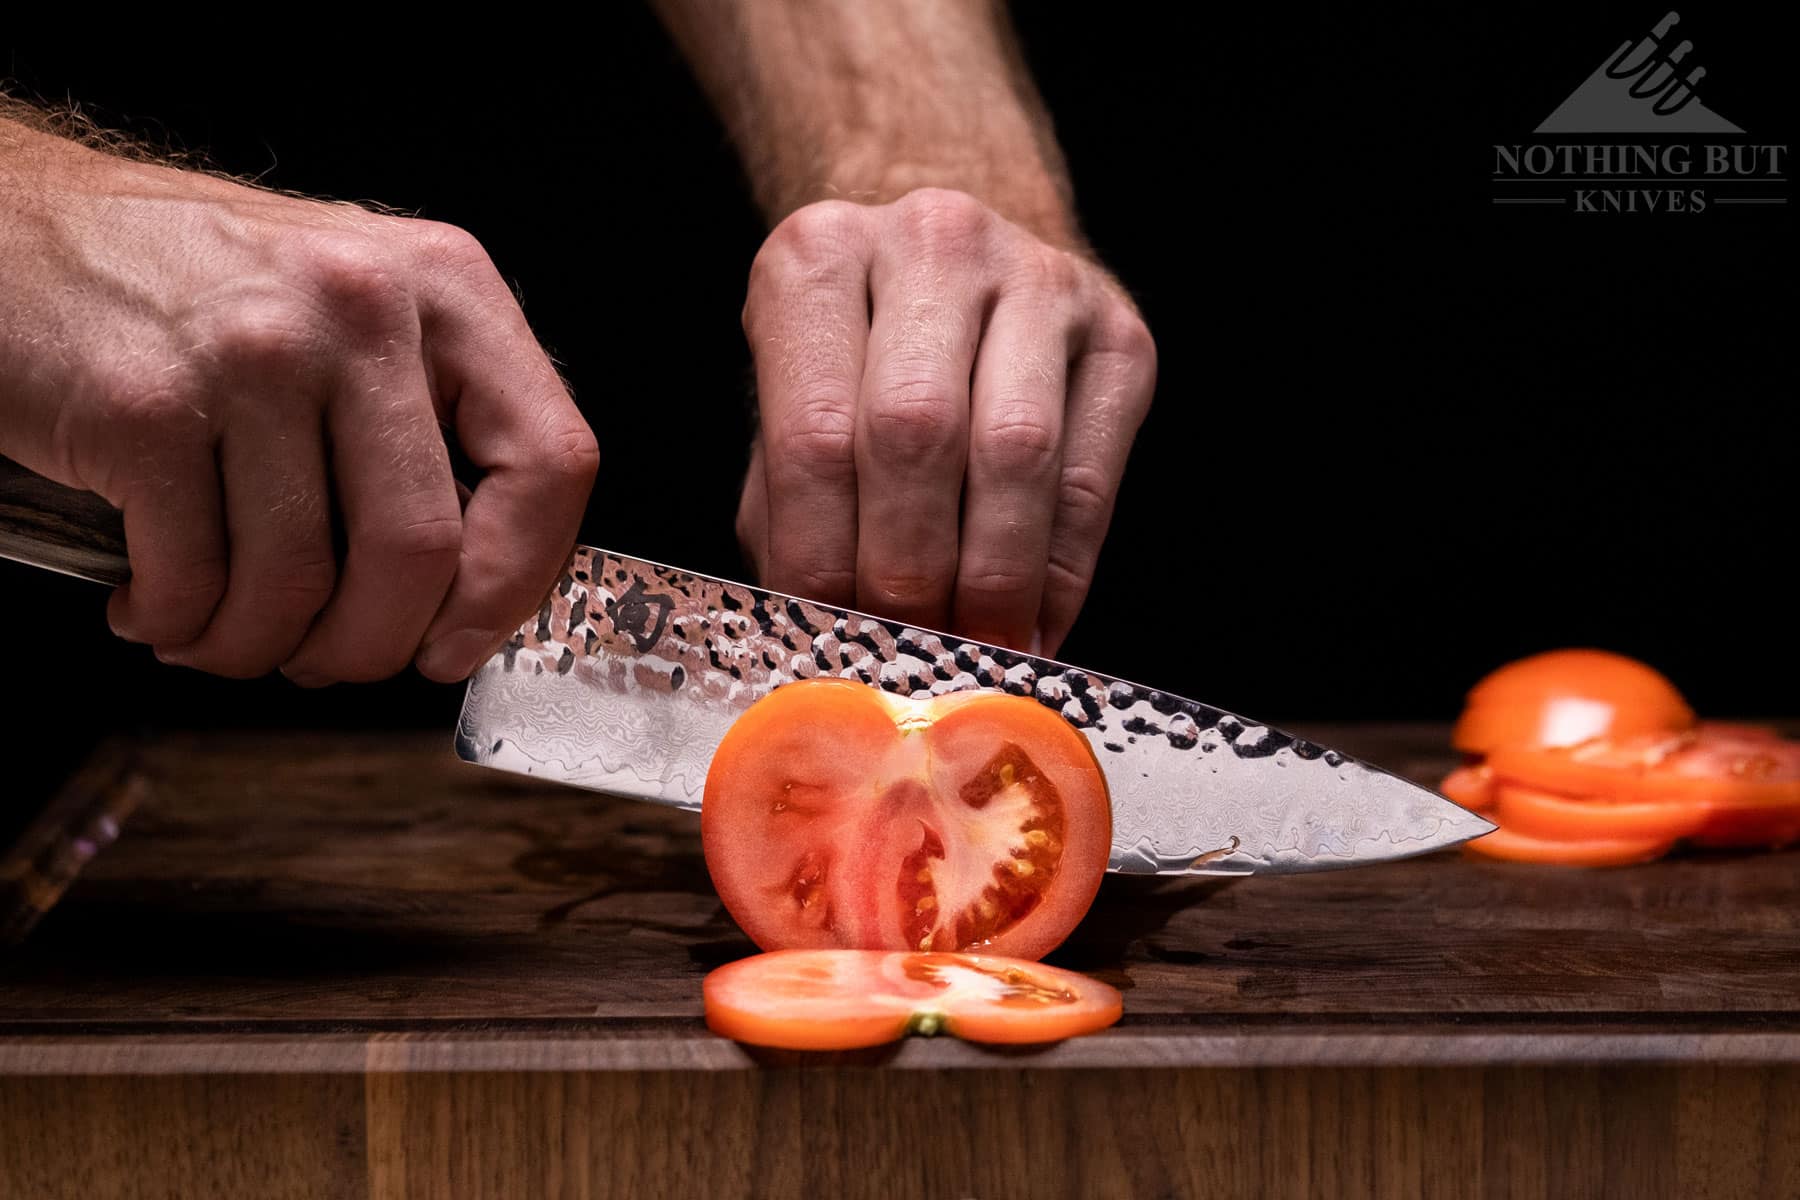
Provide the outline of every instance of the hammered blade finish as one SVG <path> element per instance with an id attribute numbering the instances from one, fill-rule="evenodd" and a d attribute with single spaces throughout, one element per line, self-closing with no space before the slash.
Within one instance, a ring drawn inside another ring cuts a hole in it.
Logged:
<path id="1" fill-rule="evenodd" d="M 1490 831 L 1491 824 L 1423 788 L 1348 756 L 1216 708 L 1077 667 L 582 546 L 538 614 L 471 678 L 458 728 L 457 751 L 467 761 L 619 795 L 698 810 L 712 754 L 737 715 L 781 683 L 824 675 L 846 677 L 891 693 L 921 697 L 968 689 L 1004 690 L 1052 708 L 1090 740 L 1109 780 L 1115 835 L 1109 870 L 1145 874 L 1239 874 L 1312 870 L 1405 857 L 1449 846 Z"/>

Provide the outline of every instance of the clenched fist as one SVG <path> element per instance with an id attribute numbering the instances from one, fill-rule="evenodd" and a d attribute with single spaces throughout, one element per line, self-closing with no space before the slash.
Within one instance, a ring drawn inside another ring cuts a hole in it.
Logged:
<path id="1" fill-rule="evenodd" d="M 1066 636 L 1088 590 L 1131 442 L 1150 405 L 1156 370 L 1155 344 L 1128 296 L 1104 270 L 1079 254 L 1052 247 L 961 192 L 924 187 L 881 207 L 829 200 L 797 209 L 776 227 L 753 264 L 743 322 L 755 361 L 761 420 L 738 517 L 738 534 L 767 586 L 1011 647 L 1052 654 Z"/>
<path id="2" fill-rule="evenodd" d="M 113 158 L 0 120 L 0 452 L 61 483 L 97 492 L 123 511 L 132 579 L 113 596 L 109 615 L 119 635 L 153 645 L 164 660 L 242 678 L 279 668 L 301 684 L 383 678 L 415 660 L 426 675 L 444 681 L 465 676 L 537 606 L 569 551 L 598 463 L 597 445 L 496 269 L 473 237 L 452 227 L 267 193 L 213 177 Z M 444 427 L 485 474 L 462 506 L 449 462 Z"/>

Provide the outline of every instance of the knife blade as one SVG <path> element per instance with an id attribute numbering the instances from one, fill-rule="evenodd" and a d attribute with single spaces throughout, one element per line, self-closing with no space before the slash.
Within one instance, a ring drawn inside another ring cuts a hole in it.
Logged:
<path id="1" fill-rule="evenodd" d="M 1070 664 L 581 545 L 540 609 L 469 681 L 456 736 L 457 753 L 469 762 L 618 795 L 698 810 L 711 756 L 738 714 L 779 685 L 806 678 L 837 676 L 912 698 L 980 688 L 1024 696 L 1053 709 L 1088 738 L 1104 770 L 1112 797 L 1114 834 L 1108 870 L 1119 873 L 1232 875 L 1296 872 L 1398 859 L 1443 848 L 1489 832 L 1493 825 L 1426 789 L 1350 756 L 1218 708 Z"/>
<path id="2" fill-rule="evenodd" d="M 1121 873 L 1232 875 L 1300 872 L 1399 859 L 1448 847 L 1490 831 L 1493 825 L 1425 788 L 1345 754 L 1222 709 L 1081 667 L 580 545 L 538 612 L 469 680 L 455 736 L 456 753 L 469 762 L 626 797 L 698 810 L 710 757 L 734 720 L 758 698 L 789 681 L 834 674 L 898 695 L 925 696 L 978 687 L 1028 697 L 1053 709 L 1090 739 L 1112 795 L 1114 835 L 1108 870 Z M 96 497 L 53 483 L 0 459 L 0 556 L 115 585 L 129 576 L 119 514 Z"/>

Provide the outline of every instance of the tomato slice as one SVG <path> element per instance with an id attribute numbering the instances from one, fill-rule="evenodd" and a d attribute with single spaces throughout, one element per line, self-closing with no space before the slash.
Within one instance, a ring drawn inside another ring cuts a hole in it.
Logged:
<path id="1" fill-rule="evenodd" d="M 1494 783 L 1491 769 L 1482 764 L 1470 764 L 1455 769 L 1439 784 L 1439 791 L 1447 798 L 1459 805 L 1476 813 L 1485 814 L 1492 808 Z"/>
<path id="2" fill-rule="evenodd" d="M 1487 765 L 1498 779 L 1575 797 L 1622 801 L 1777 807 L 1800 807 L 1800 743 L 1735 732 L 1708 732 L 1704 727 L 1687 733 L 1641 736 L 1619 740 L 1599 739 L 1568 749 L 1497 748 L 1488 755 Z"/>
<path id="3" fill-rule="evenodd" d="M 1513 783 L 1501 783 L 1494 789 L 1495 809 L 1492 818 L 1505 829 L 1532 838 L 1581 841 L 1638 840 L 1670 842 L 1694 836 L 1706 827 L 1710 813 L 1706 805 L 1680 802 L 1576 798 Z"/>
<path id="4" fill-rule="evenodd" d="M 863 950 L 786 950 L 751 956 L 712 971 L 703 985 L 707 1026 L 721 1035 L 760 1046 L 801 1050 L 846 1050 L 887 1043 L 910 1033 L 944 1033 L 984 1043 L 1040 1043 L 1091 1033 L 1116 1023 L 1122 1012 L 1122 995 L 1110 986 L 1066 970 L 1003 956 Z"/>
<path id="5" fill-rule="evenodd" d="M 1111 809 L 1104 775 L 1086 739 L 1053 711 L 1026 697 L 968 691 L 924 700 L 896 697 L 852 681 L 821 678 L 784 685 L 753 705 L 732 726 L 709 767 L 702 809 L 703 849 L 714 884 L 732 917 L 762 949 L 827 948 L 958 951 L 972 949 L 1021 958 L 1038 958 L 1064 940 L 1093 902 L 1110 853 Z"/>
<path id="6" fill-rule="evenodd" d="M 1620 838 L 1577 840 L 1536 838 L 1503 827 L 1466 843 L 1465 850 L 1472 855 L 1508 861 L 1591 867 L 1622 865 L 1652 861 L 1667 853 L 1673 846 L 1673 840 L 1650 838 Z"/>
<path id="7" fill-rule="evenodd" d="M 1504 747 L 1533 748 L 1572 746 L 1597 737 L 1622 737 L 1687 730 L 1695 724 L 1695 714 L 1669 680 L 1648 665 L 1623 656 L 1599 650 L 1569 649 L 1534 655 L 1499 668 L 1475 684 L 1453 732 L 1453 745 L 1468 753 L 1488 753 Z"/>

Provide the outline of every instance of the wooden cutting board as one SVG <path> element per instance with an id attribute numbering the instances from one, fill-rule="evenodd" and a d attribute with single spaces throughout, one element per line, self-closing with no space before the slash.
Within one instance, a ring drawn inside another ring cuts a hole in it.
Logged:
<path id="1" fill-rule="evenodd" d="M 0 1195 L 1006 1196 L 1345 1195 L 1800 1195 L 1800 854 L 1712 856 L 1602 872 L 1485 864 L 1452 853 L 1378 868 L 1291 878 L 1171 881 L 1109 878 L 1089 919 L 1051 960 L 1124 988 L 1127 1017 L 1113 1032 L 1046 1048 L 997 1052 L 940 1039 L 840 1057 L 761 1053 L 710 1036 L 700 1020 L 700 982 L 709 969 L 751 951 L 709 890 L 693 815 L 546 785 L 456 762 L 446 736 L 260 734 L 174 737 L 105 747 L 87 775 L 116 793 L 121 760 L 140 799 L 122 838 L 92 862 L 24 944 L 0 955 Z M 1389 726 L 1295 730 L 1429 782 L 1448 766 L 1443 728 Z"/>

